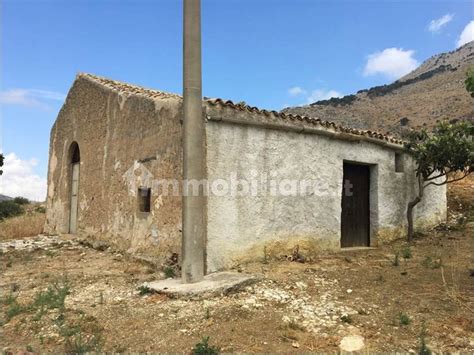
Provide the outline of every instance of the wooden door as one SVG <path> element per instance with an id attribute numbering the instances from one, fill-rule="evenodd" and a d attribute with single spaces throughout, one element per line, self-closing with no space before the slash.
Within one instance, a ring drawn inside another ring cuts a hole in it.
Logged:
<path id="1" fill-rule="evenodd" d="M 77 230 L 77 222 L 78 200 L 79 178 L 79 169 L 80 163 L 73 163 L 72 166 L 72 174 L 71 189 L 70 208 L 69 229 L 69 233 L 75 234 Z"/>
<path id="2" fill-rule="evenodd" d="M 369 203 L 370 173 L 369 166 L 346 163 L 344 163 L 343 168 L 342 214 L 341 219 L 341 247 L 345 247 L 370 246 L 370 212 Z"/>

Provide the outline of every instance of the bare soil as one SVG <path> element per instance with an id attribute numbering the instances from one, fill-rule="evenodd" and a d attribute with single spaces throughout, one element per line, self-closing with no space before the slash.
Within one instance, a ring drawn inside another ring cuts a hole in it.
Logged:
<path id="1" fill-rule="evenodd" d="M 64 352 L 96 351 L 133 352 L 155 351 L 188 352 L 204 337 L 210 336 L 209 343 L 225 351 L 268 352 L 337 351 L 341 339 L 348 335 L 362 335 L 366 351 L 419 351 L 422 336 L 432 351 L 474 351 L 474 278 L 469 274 L 473 236 L 472 221 L 473 180 L 466 180 L 450 190 L 450 222 L 416 238 L 409 247 L 402 240 L 376 249 L 353 250 L 332 254 L 321 254 L 308 263 L 273 260 L 241 266 L 240 271 L 262 273 L 264 280 L 237 293 L 203 300 L 170 299 L 160 294 L 148 294 L 146 289 L 138 289 L 145 282 L 165 277 L 161 271 L 111 250 L 95 250 L 71 240 L 48 237 L 39 237 L 21 242 L 10 241 L 13 248 L 2 242 L 0 291 L 2 297 L 1 308 L 0 344 L 3 351 Z M 47 302 L 39 306 L 38 295 L 53 285 Z M 64 306 L 51 301 L 55 293 L 59 294 L 66 291 Z"/>

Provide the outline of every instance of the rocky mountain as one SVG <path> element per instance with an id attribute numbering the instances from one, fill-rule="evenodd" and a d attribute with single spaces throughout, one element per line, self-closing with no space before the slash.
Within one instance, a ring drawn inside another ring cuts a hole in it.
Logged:
<path id="1" fill-rule="evenodd" d="M 467 70 L 474 67 L 474 41 L 468 43 L 454 51 L 433 56 L 424 62 L 416 69 L 393 83 L 359 91 L 355 94 L 342 97 L 319 101 L 305 106 L 286 108 L 284 112 L 311 116 L 361 129 L 368 129 L 399 134 L 406 128 L 432 127 L 440 120 L 474 119 L 474 99 L 470 97 L 465 88 L 464 82 Z"/>

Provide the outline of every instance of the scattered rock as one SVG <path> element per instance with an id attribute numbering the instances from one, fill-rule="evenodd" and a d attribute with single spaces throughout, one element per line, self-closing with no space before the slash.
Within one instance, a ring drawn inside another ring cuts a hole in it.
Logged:
<path id="1" fill-rule="evenodd" d="M 300 289 L 300 290 L 304 290 L 307 289 L 308 285 L 306 283 L 302 282 L 296 282 L 296 287 Z"/>
<path id="2" fill-rule="evenodd" d="M 349 352 L 358 351 L 362 350 L 365 346 L 363 337 L 359 335 L 351 335 L 343 338 L 339 344 L 339 348 L 343 351 Z"/>

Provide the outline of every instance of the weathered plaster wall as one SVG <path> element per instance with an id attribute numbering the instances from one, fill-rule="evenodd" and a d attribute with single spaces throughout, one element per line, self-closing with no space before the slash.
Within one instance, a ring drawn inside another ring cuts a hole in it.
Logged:
<path id="1" fill-rule="evenodd" d="M 321 182 L 318 194 L 307 196 L 272 196 L 267 193 L 262 193 L 255 196 L 218 196 L 210 194 L 208 198 L 208 230 L 207 259 L 209 271 L 222 269 L 244 261 L 263 258 L 264 253 L 281 255 L 290 252 L 295 245 L 310 252 L 325 249 L 340 249 L 341 200 L 344 160 L 371 164 L 371 246 L 404 235 L 406 223 L 405 211 L 408 200 L 413 197 L 415 187 L 412 161 L 405 157 L 405 173 L 395 173 L 395 151 L 369 142 L 338 140 L 319 135 L 285 131 L 231 123 L 210 121 L 207 125 L 208 163 L 208 177 L 210 181 L 217 179 L 228 179 L 234 173 L 239 178 L 251 180 L 263 173 L 273 174 L 275 180 L 292 180 L 315 179 Z M 427 189 L 424 200 L 416 209 L 417 228 L 427 227 L 446 219 L 446 191 L 444 187 Z"/>
<path id="2" fill-rule="evenodd" d="M 181 178 L 181 103 L 173 98 L 154 99 L 136 95 L 126 95 L 100 85 L 92 80 L 78 76 L 51 131 L 46 230 L 51 233 L 67 233 L 69 222 L 70 177 L 71 171 L 68 150 L 73 141 L 78 143 L 81 155 L 79 193 L 78 236 L 94 239 L 101 239 L 131 253 L 161 256 L 173 252 L 180 252 L 181 206 L 180 196 L 158 196 L 158 191 L 152 190 L 151 213 L 138 213 L 136 193 L 139 186 L 150 186 L 152 178 Z M 142 163 L 137 162 L 141 160 L 148 160 Z"/>
<path id="3" fill-rule="evenodd" d="M 405 235 L 405 211 L 407 202 L 414 194 L 413 164 L 407 159 L 404 173 L 395 173 L 393 147 L 384 141 L 337 132 L 329 127 L 316 134 L 308 133 L 320 128 L 303 121 L 284 120 L 271 113 L 265 115 L 205 104 L 204 111 L 209 120 L 206 125 L 208 178 L 211 184 L 218 179 L 244 178 L 250 180 L 261 178 L 263 173 L 275 181 L 309 179 L 321 181 L 319 193 L 311 196 L 271 195 L 262 192 L 254 196 L 208 195 L 207 271 L 226 268 L 241 262 L 263 258 L 264 253 L 281 255 L 290 252 L 297 243 L 303 251 L 339 250 L 343 160 L 371 164 L 371 245 Z M 71 164 L 70 147 L 72 142 L 77 142 L 81 153 L 77 234 L 81 237 L 101 240 L 137 255 L 145 255 L 159 260 L 173 252 L 180 253 L 181 227 L 181 196 L 165 196 L 151 184 L 153 179 L 170 179 L 181 181 L 182 156 L 181 145 L 181 100 L 175 96 L 159 95 L 152 91 L 149 96 L 140 94 L 143 90 L 126 86 L 126 94 L 83 76 L 78 76 L 51 131 L 46 231 L 50 233 L 67 233 L 69 224 Z M 426 190 L 424 201 L 415 209 L 416 228 L 426 228 L 446 218 L 446 192 L 444 187 L 433 187 Z M 152 213 L 138 213 L 137 190 L 140 186 L 152 187 Z M 242 123 L 215 122 L 221 118 Z M 267 125 L 267 129 L 254 126 L 255 122 Z"/>

